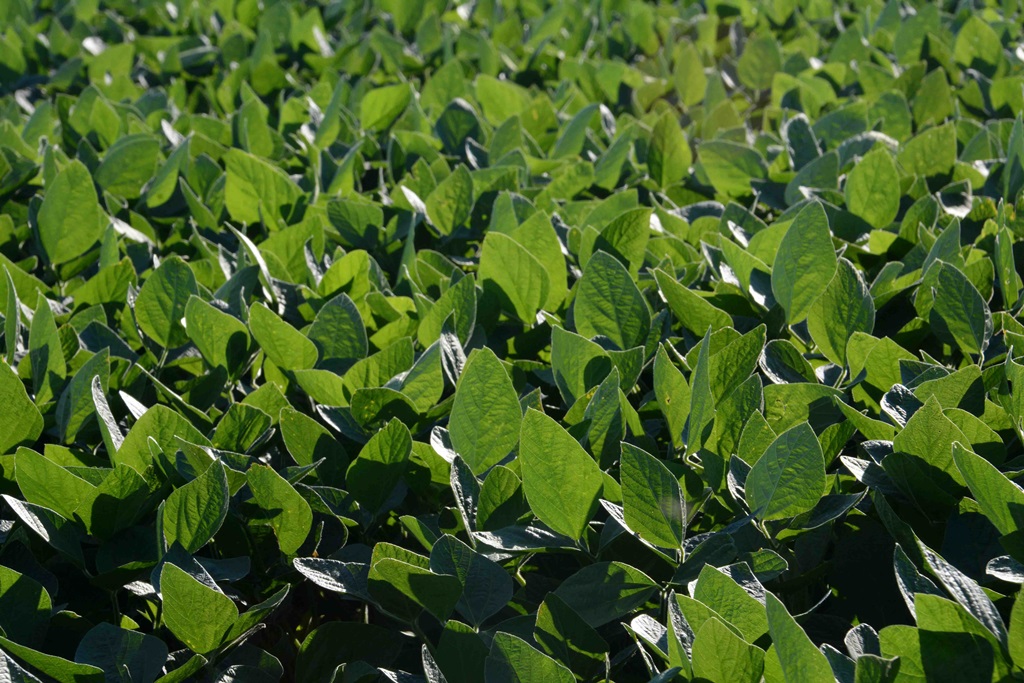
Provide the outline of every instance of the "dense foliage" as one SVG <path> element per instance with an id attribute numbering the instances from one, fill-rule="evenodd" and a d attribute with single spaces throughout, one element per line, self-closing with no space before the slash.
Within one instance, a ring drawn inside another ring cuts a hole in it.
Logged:
<path id="1" fill-rule="evenodd" d="M 1020 9 L 1014 2 L 499 0 L 0 0 L 0 497 L 0 681 L 129 682 L 417 681 L 459 683 L 611 681 L 816 682 L 1004 681 L 1024 675 L 1024 493 L 1024 329 L 1019 264 L 1024 263 L 1024 68 Z"/>

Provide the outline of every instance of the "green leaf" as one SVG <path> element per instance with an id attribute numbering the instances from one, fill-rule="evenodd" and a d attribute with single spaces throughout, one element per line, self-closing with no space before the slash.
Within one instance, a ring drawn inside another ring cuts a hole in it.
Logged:
<path id="1" fill-rule="evenodd" d="M 246 477 L 254 499 L 267 516 L 266 520 L 275 531 L 281 551 L 287 555 L 293 555 L 302 545 L 311 530 L 313 519 L 312 512 L 309 505 L 297 491 L 280 475 L 270 467 L 257 464 L 249 468 Z"/>
<path id="2" fill-rule="evenodd" d="M 773 645 L 772 650 L 777 658 L 784 680 L 788 682 L 806 681 L 825 682 L 834 680 L 833 674 L 826 658 L 816 647 L 778 599 L 772 593 L 766 593 L 766 602 L 768 626 Z"/>
<path id="3" fill-rule="evenodd" d="M 58 683 L 105 683 L 104 671 L 99 668 L 85 664 L 79 664 L 60 657 L 37 651 L 6 638 L 0 636 L 0 647 L 7 653 Z M 33 679 L 32 683 L 39 679 Z"/>
<path id="4" fill-rule="evenodd" d="M 757 150 L 738 143 L 725 140 L 710 140 L 702 143 L 698 149 L 698 159 L 702 168 L 717 191 L 729 197 L 743 197 L 751 194 L 751 180 L 764 178 L 768 172 L 764 159 Z"/>
<path id="5" fill-rule="evenodd" d="M 156 456 L 151 450 L 149 440 L 152 438 L 163 453 L 175 453 L 178 447 L 177 437 L 195 445 L 210 446 L 210 441 L 186 419 L 166 406 L 157 404 L 147 410 L 130 429 L 117 453 L 111 455 L 111 460 L 115 465 L 122 464 L 130 467 L 140 474 L 144 474 L 157 463 Z"/>
<path id="6" fill-rule="evenodd" d="M 875 320 L 875 304 L 861 273 L 848 259 L 840 258 L 835 275 L 818 300 L 813 304 L 808 312 L 807 324 L 809 333 L 817 346 L 828 359 L 840 366 L 845 366 L 849 339 L 857 332 L 869 334 L 873 331 Z"/>
<path id="7" fill-rule="evenodd" d="M 952 451 L 953 460 L 975 499 L 986 516 L 1003 535 L 1014 533 L 1024 527 L 1024 491 L 986 460 L 970 451 L 959 443 L 954 443 Z"/>
<path id="8" fill-rule="evenodd" d="M 936 285 L 933 290 L 934 301 L 929 318 L 934 332 L 941 340 L 956 344 L 966 354 L 983 354 L 993 333 L 993 323 L 990 309 L 982 296 L 968 278 L 955 266 L 938 261 L 938 275 Z"/>
<path id="9" fill-rule="evenodd" d="M 189 553 L 195 553 L 213 538 L 227 517 L 229 500 L 228 481 L 224 466 L 219 462 L 214 462 L 200 476 L 174 491 L 167 497 L 163 510 L 163 527 L 164 541 L 168 547 L 177 542 Z"/>
<path id="10" fill-rule="evenodd" d="M 1015 665 L 1019 667 L 1024 660 L 1024 600 L 1019 592 L 1017 596 L 1014 600 L 1010 618 L 1008 644 L 1008 649 Z"/>
<path id="11" fill-rule="evenodd" d="M 0 453 L 9 453 L 18 446 L 35 442 L 42 432 L 44 424 L 43 418 L 38 409 L 29 397 L 24 385 L 15 372 L 6 362 L 0 362 L 0 399 L 5 407 L 0 416 Z"/>
<path id="12" fill-rule="evenodd" d="M 66 519 L 75 519 L 76 513 L 83 504 L 90 503 L 95 497 L 95 487 L 87 481 L 73 474 L 65 468 L 30 449 L 20 448 L 16 455 L 16 481 L 25 500 L 56 512 Z"/>
<path id="13" fill-rule="evenodd" d="M 1009 674 L 1001 653 L 1002 648 L 994 636 L 960 605 L 938 596 L 918 593 L 914 598 L 923 668 L 927 680 L 985 681 L 1000 680 Z"/>
<path id="14" fill-rule="evenodd" d="M 620 562 L 598 562 L 585 567 L 566 579 L 554 592 L 590 626 L 596 628 L 620 618 L 642 605 L 657 592 L 658 586 L 650 577 L 635 568 Z"/>
<path id="15" fill-rule="evenodd" d="M 847 176 L 845 188 L 846 203 L 849 210 L 854 214 L 862 218 L 875 228 L 885 228 L 895 219 L 899 209 L 900 190 L 899 177 L 896 167 L 888 150 L 879 146 L 859 160 Z"/>
<path id="16" fill-rule="evenodd" d="M 664 548 L 677 549 L 681 547 L 685 529 L 685 517 L 682 492 L 678 481 L 663 463 L 641 449 L 629 444 L 623 444 L 620 467 L 623 493 L 623 506 L 626 523 L 644 539 L 653 544 Z"/>
<path id="17" fill-rule="evenodd" d="M 949 172 L 955 163 L 957 147 L 954 126 L 948 123 L 943 125 L 926 129 L 906 143 L 898 156 L 898 161 L 906 172 L 924 177 L 938 176 Z"/>
<path id="18" fill-rule="evenodd" d="M 499 631 L 493 638 L 489 655 L 486 660 L 486 682 L 491 683 L 573 683 L 575 679 L 571 671 L 565 667 L 533 647 L 524 640 L 511 634 Z"/>
<path id="19" fill-rule="evenodd" d="M 693 454 L 699 452 L 710 435 L 714 421 L 716 404 L 711 384 L 710 350 L 711 340 L 711 331 L 709 327 L 701 343 L 696 366 L 691 376 L 690 410 L 686 430 L 686 443 L 687 453 Z"/>
<path id="20" fill-rule="evenodd" d="M 679 182 L 689 174 L 689 168 L 692 162 L 692 154 L 679 122 L 678 115 L 671 111 L 667 111 L 659 118 L 652 131 L 650 146 L 648 152 L 648 169 L 657 186 L 663 189 Z"/>
<path id="21" fill-rule="evenodd" d="M 249 328 L 253 336 L 262 349 L 267 358 L 280 368 L 286 370 L 300 370 L 313 368 L 318 359 L 318 352 L 315 343 L 276 315 L 264 303 L 258 302 L 250 308 Z"/>
<path id="22" fill-rule="evenodd" d="M 160 582 L 163 605 L 163 619 L 168 629 L 188 648 L 200 654 L 210 654 L 223 644 L 225 636 L 231 629 L 238 617 L 237 609 L 231 600 L 221 592 L 209 588 L 175 565 L 166 562 L 161 572 Z"/>
<path id="23" fill-rule="evenodd" d="M 610 468 L 620 458 L 621 443 L 625 435 L 624 426 L 622 397 L 618 368 L 613 368 L 612 372 L 605 379 L 594 393 L 586 407 L 583 417 L 587 424 L 586 446 L 602 468 Z"/>
<path id="24" fill-rule="evenodd" d="M 147 277 L 138 295 L 135 305 L 135 315 L 139 326 L 146 335 L 162 347 L 169 349 L 180 347 L 189 340 L 181 321 L 185 315 L 186 306 L 191 296 L 198 294 L 197 281 L 191 268 L 179 256 L 171 256 Z"/>
<path id="25" fill-rule="evenodd" d="M 604 485 L 603 477 L 597 464 L 578 442 L 551 418 L 531 408 L 526 413 L 521 428 L 519 460 L 522 472 L 524 491 L 531 508 L 536 516 L 555 531 L 573 539 L 581 539 L 598 506 L 598 497 Z"/>
<path id="26" fill-rule="evenodd" d="M 768 624 L 764 611 L 764 605 L 735 580 L 718 569 L 705 565 L 701 571 L 693 589 L 693 598 L 713 609 L 727 623 L 736 627 L 746 640 L 755 641 L 768 631 Z M 751 582 L 761 590 L 755 580 Z"/>
<path id="27" fill-rule="evenodd" d="M 511 600 L 513 592 L 513 581 L 503 568 L 495 562 L 476 552 L 453 536 L 446 534 L 433 544 L 430 554 L 430 569 L 435 573 L 456 576 L 462 587 L 462 594 L 455 606 L 456 610 L 473 625 L 478 627 L 503 608 Z"/>
<path id="28" fill-rule="evenodd" d="M 583 336 L 589 338 L 605 336 L 619 349 L 624 350 L 644 345 L 650 331 L 651 319 L 645 300 L 626 269 L 618 260 L 604 252 L 597 252 L 589 260 L 579 283 L 573 310 L 577 331 Z"/>
<path id="29" fill-rule="evenodd" d="M 993 258 L 1000 288 L 1006 309 L 1013 309 L 1018 300 L 1022 281 L 1016 270 L 1014 261 L 1012 233 L 1005 227 L 1001 227 L 995 238 L 995 252 Z"/>
<path id="30" fill-rule="evenodd" d="M 717 683 L 756 683 L 760 681 L 764 665 L 764 652 L 736 635 L 717 618 L 712 617 L 705 622 L 697 632 L 692 645 L 692 651 L 694 674 L 702 679 Z"/>
<path id="31" fill-rule="evenodd" d="M 922 462 L 934 480 L 950 493 L 965 484 L 952 459 L 953 444 L 957 442 L 965 444 L 970 442 L 956 425 L 943 414 L 937 398 L 931 397 L 911 416 L 906 425 L 896 436 L 893 442 L 893 447 L 896 451 L 909 454 Z"/>
<path id="32" fill-rule="evenodd" d="M 427 217 L 442 235 L 449 235 L 458 228 L 465 224 L 471 215 L 474 202 L 473 181 L 470 173 L 465 166 L 460 164 L 430 193 L 426 200 Z"/>
<path id="33" fill-rule="evenodd" d="M 107 623 L 99 623 L 85 634 L 79 644 L 75 654 L 75 662 L 95 666 L 109 673 L 116 673 L 118 681 L 122 680 L 122 675 L 132 682 L 145 683 L 152 683 L 160 676 L 168 654 L 168 649 L 164 642 L 154 636 L 123 629 Z"/>
<path id="34" fill-rule="evenodd" d="M 230 149 L 224 156 L 227 174 L 224 192 L 224 205 L 233 221 L 251 224 L 258 223 L 264 220 L 275 220 L 290 216 L 303 195 L 302 191 L 282 169 L 239 149 Z"/>
<path id="35" fill-rule="evenodd" d="M 457 576 L 431 572 L 428 568 L 390 557 L 382 557 L 372 562 L 368 578 L 370 595 L 395 616 L 412 621 L 423 608 L 443 622 L 450 616 L 462 592 L 462 584 Z M 374 551 L 375 557 L 382 544 L 378 544 Z"/>
<path id="36" fill-rule="evenodd" d="M 747 502 L 753 512 L 760 518 L 766 520 L 790 518 L 812 509 L 824 494 L 826 482 L 823 455 L 819 441 L 808 423 L 804 422 L 780 434 L 753 466 L 747 477 L 745 492 Z"/>
<path id="37" fill-rule="evenodd" d="M 560 327 L 553 327 L 551 337 L 552 357 L 551 361 L 554 380 L 566 405 L 572 405 L 594 387 L 598 386 L 612 369 L 613 363 L 607 352 L 599 345 L 581 336 Z"/>
<path id="38" fill-rule="evenodd" d="M 651 227 L 652 210 L 648 208 L 634 208 L 620 213 L 596 233 L 588 228 L 585 232 L 581 248 L 580 261 L 584 266 L 594 251 L 604 251 L 620 260 L 628 269 L 631 276 L 635 279 L 644 263 L 647 248 L 652 234 Z M 596 214 L 601 214 L 600 210 L 596 209 L 587 216 L 588 221 L 598 220 Z M 589 239 L 593 235 L 593 245 L 589 245 Z M 611 208 L 606 204 L 602 204 L 602 208 Z M 560 264 L 564 268 L 564 258 Z M 551 221 L 545 221 L 549 226 Z"/>
<path id="39" fill-rule="evenodd" d="M 974 69 L 990 76 L 994 74 L 997 66 L 1003 61 L 1002 43 L 998 34 L 989 23 L 979 16 L 972 14 L 966 20 L 957 33 L 953 49 L 953 55 L 957 63 L 964 67 Z"/>
<path id="40" fill-rule="evenodd" d="M 29 332 L 29 361 L 32 372 L 33 385 L 37 404 L 42 404 L 53 399 L 67 373 L 67 369 L 61 340 L 50 305 L 44 296 L 39 295 Z"/>
<path id="41" fill-rule="evenodd" d="M 6 305 L 4 311 L 4 334 L 6 349 L 5 360 L 8 365 L 13 364 L 15 355 L 18 349 L 21 335 L 21 310 L 20 303 L 15 285 L 7 267 L 3 266 L 7 289 L 6 298 Z"/>
<path id="42" fill-rule="evenodd" d="M 79 160 L 73 160 L 58 173 L 48 185 L 36 219 L 40 242 L 47 257 L 52 264 L 60 264 L 82 256 L 98 241 L 105 227 L 101 222 L 103 215 L 89 170 Z"/>
<path id="43" fill-rule="evenodd" d="M 460 342 L 467 343 L 475 325 L 477 312 L 477 293 L 473 276 L 466 275 L 448 288 L 421 319 L 417 332 L 417 338 L 421 346 L 425 348 L 430 346 L 439 339 L 445 322 L 449 316 L 454 315 L 454 325 Z"/>
<path id="44" fill-rule="evenodd" d="M 731 315 L 716 307 L 696 292 L 678 283 L 673 277 L 661 270 L 655 270 L 654 274 L 660 290 L 673 314 L 685 328 L 695 335 L 704 335 L 710 327 L 712 332 L 731 327 L 733 323 Z"/>
<path id="45" fill-rule="evenodd" d="M 200 654 L 209 654 L 232 642 L 256 626 L 267 617 L 282 603 L 288 592 L 288 587 L 283 588 L 263 602 L 253 606 L 241 616 L 233 602 L 224 594 L 201 583 L 183 570 L 170 563 L 165 563 L 161 571 L 160 586 L 163 603 L 163 620 L 168 629 L 191 650 Z"/>
<path id="46" fill-rule="evenodd" d="M 20 643 L 34 647 L 42 643 L 47 631 L 52 609 L 51 598 L 42 585 L 32 578 L 0 564 L 0 603 L 5 607 L 0 613 L 0 628 L 7 637 Z"/>
<path id="47" fill-rule="evenodd" d="M 790 323 L 796 323 L 806 318 L 814 303 L 833 279 L 838 264 L 831 238 L 828 219 L 821 204 L 816 202 L 808 205 L 798 213 L 781 240 L 773 266 L 771 281 L 772 291 L 776 299 L 786 312 L 786 320 Z"/>
<path id="48" fill-rule="evenodd" d="M 308 332 L 308 337 L 317 347 L 320 359 L 319 366 L 341 373 L 348 369 L 355 361 L 365 358 L 368 352 L 368 343 L 366 329 L 358 307 L 347 294 L 343 292 L 329 300 L 318 312 Z"/>
<path id="49" fill-rule="evenodd" d="M 558 596 L 550 592 L 538 609 L 533 635 L 539 648 L 585 678 L 589 672 L 596 676 L 604 669 L 604 657 L 608 650 L 608 646 L 604 639 Z"/>
<path id="50" fill-rule="evenodd" d="M 110 148 L 94 174 L 95 182 L 105 191 L 127 199 L 135 199 L 141 196 L 143 188 L 154 175 L 159 160 L 160 144 L 156 138 L 147 134 L 135 134 L 120 138 Z"/>
<path id="51" fill-rule="evenodd" d="M 58 401 L 56 412 L 60 439 L 65 443 L 73 443 L 88 419 L 94 415 L 95 409 L 92 391 L 93 378 L 99 378 L 101 388 L 108 384 L 109 370 L 109 349 L 102 349 L 82 365 L 65 388 Z"/>
<path id="52" fill-rule="evenodd" d="M 412 90 L 408 84 L 397 84 L 378 88 L 368 91 L 363 97 L 360 103 L 359 118 L 363 128 L 372 131 L 381 131 L 386 129 L 405 111 L 412 99 Z"/>
<path id="53" fill-rule="evenodd" d="M 347 475 L 348 490 L 359 503 L 363 510 L 374 517 L 386 511 L 399 486 L 403 484 L 403 478 L 412 449 L 412 439 L 408 428 L 397 419 L 389 422 L 368 441 L 349 467 Z"/>
<path id="54" fill-rule="evenodd" d="M 549 284 L 547 273 L 542 264 L 514 239 L 504 234 L 491 232 L 487 234 L 481 253 L 478 273 L 479 283 L 485 292 L 495 297 L 503 310 L 527 325 L 532 326 L 539 311 L 547 299 Z"/>
<path id="55" fill-rule="evenodd" d="M 247 361 L 251 341 L 248 329 L 242 321 L 193 295 L 186 304 L 184 312 L 186 334 L 208 363 L 214 368 L 223 367 L 231 377 L 240 372 Z"/>
<path id="56" fill-rule="evenodd" d="M 485 348 L 471 352 L 459 379 L 448 427 L 452 445 L 474 473 L 481 474 L 508 456 L 518 443 L 522 416 L 522 412 L 517 394 L 503 365 L 489 348 Z"/>
<path id="57" fill-rule="evenodd" d="M 660 409 L 666 420 L 674 447 L 678 449 L 683 446 L 682 433 L 690 411 L 691 392 L 681 371 L 677 369 L 669 357 L 663 345 L 659 345 L 654 362 L 653 372 L 654 390 Z"/>
<path id="58" fill-rule="evenodd" d="M 782 70 L 783 56 L 778 42 L 775 36 L 766 33 L 748 38 L 741 55 L 736 66 L 740 82 L 745 86 L 754 90 L 766 90 L 772 87 L 772 82 L 776 73 Z"/>

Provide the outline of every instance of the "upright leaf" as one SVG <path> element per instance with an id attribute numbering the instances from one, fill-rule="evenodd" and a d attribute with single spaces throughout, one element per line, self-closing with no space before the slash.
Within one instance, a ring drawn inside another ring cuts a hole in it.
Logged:
<path id="1" fill-rule="evenodd" d="M 531 408 L 526 413 L 522 423 L 519 458 L 522 471 L 524 491 L 531 508 L 536 516 L 555 531 L 574 539 L 580 539 L 598 506 L 598 497 L 603 487 L 603 477 L 597 464 L 576 440 L 551 418 Z"/>
<path id="2" fill-rule="evenodd" d="M 773 266 L 771 278 L 771 288 L 776 299 L 783 308 L 789 323 L 796 323 L 806 318 L 812 306 L 833 279 L 838 263 L 832 242 L 828 219 L 821 204 L 814 202 L 802 209 L 787 230 L 779 245 Z"/>
<path id="3" fill-rule="evenodd" d="M 522 413 L 516 392 L 503 365 L 490 349 L 485 348 L 471 353 L 458 383 L 448 427 L 452 445 L 476 474 L 481 474 L 507 456 L 518 443 Z"/>
<path id="4" fill-rule="evenodd" d="M 746 479 L 745 493 L 747 502 L 753 512 L 762 519 L 768 520 L 789 518 L 813 509 L 823 495 L 826 482 L 823 455 L 818 438 L 808 423 L 803 422 L 779 435 L 752 467 Z"/>

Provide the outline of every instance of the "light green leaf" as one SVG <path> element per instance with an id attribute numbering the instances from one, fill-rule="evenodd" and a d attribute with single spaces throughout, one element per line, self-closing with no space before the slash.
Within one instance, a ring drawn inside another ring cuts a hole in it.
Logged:
<path id="1" fill-rule="evenodd" d="M 582 336 L 590 338 L 601 336 L 607 337 L 618 349 L 623 350 L 644 345 L 650 331 L 651 317 L 645 300 L 626 269 L 618 260 L 604 252 L 597 252 L 589 260 L 579 283 L 573 310 L 577 330 Z"/>
<path id="2" fill-rule="evenodd" d="M 895 219 L 899 209 L 900 189 L 899 176 L 889 151 L 882 146 L 878 146 L 855 164 L 846 179 L 845 194 L 847 207 L 854 214 L 862 218 L 875 228 L 885 228 Z"/>
<path id="3" fill-rule="evenodd" d="M 939 269 L 936 286 L 933 290 L 934 301 L 929 318 L 935 335 L 944 341 L 957 344 L 964 354 L 983 354 L 993 333 L 993 323 L 991 313 L 985 300 L 967 277 L 957 267 L 938 261 Z"/>
<path id="4" fill-rule="evenodd" d="M 144 186 L 153 177 L 159 158 L 160 146 L 156 137 L 146 134 L 135 134 L 120 138 L 109 149 L 94 175 L 96 183 L 107 192 L 128 199 L 137 199 L 141 194 Z"/>
<path id="5" fill-rule="evenodd" d="M 397 419 L 389 422 L 368 441 L 349 467 L 347 474 L 347 485 L 349 491 L 368 515 L 377 516 L 386 510 L 393 499 L 397 488 L 401 485 L 412 449 L 412 438 L 408 428 Z"/>
<path id="6" fill-rule="evenodd" d="M 776 37 L 769 33 L 749 37 L 736 66 L 740 82 L 747 87 L 754 90 L 766 90 L 771 88 L 773 79 L 776 73 L 782 70 L 783 55 Z"/>
<path id="7" fill-rule="evenodd" d="M 751 194 L 751 180 L 764 178 L 768 172 L 764 159 L 756 149 L 726 140 L 710 140 L 702 143 L 698 148 L 698 160 L 716 190 L 729 197 L 743 197 Z"/>
<path id="8" fill-rule="evenodd" d="M 773 645 L 772 651 L 778 660 L 784 681 L 788 683 L 833 683 L 834 676 L 826 658 L 816 647 L 778 599 L 772 593 L 766 593 L 766 602 L 768 626 Z"/>
<path id="9" fill-rule="evenodd" d="M 970 489 L 972 495 L 988 518 L 1003 535 L 1014 533 L 1024 527 L 1024 491 L 985 459 L 973 453 L 958 443 L 954 443 L 952 451 L 953 460 Z"/>
<path id="10" fill-rule="evenodd" d="M 663 346 L 659 345 L 655 358 L 653 372 L 654 390 L 660 409 L 666 420 L 674 447 L 678 449 L 683 446 L 682 433 L 690 411 L 691 391 L 681 371 L 676 368 Z"/>
<path id="11" fill-rule="evenodd" d="M 511 634 L 499 631 L 493 638 L 489 655 L 486 660 L 486 683 L 572 683 L 576 680 L 571 671 L 555 660 L 542 653 L 520 638 Z"/>
<path id="12" fill-rule="evenodd" d="M 379 131 L 387 129 L 405 110 L 411 101 L 412 97 L 412 90 L 408 84 L 397 84 L 378 88 L 368 91 L 361 100 L 359 116 L 361 124 L 366 130 Z"/>
<path id="13" fill-rule="evenodd" d="M 995 238 L 995 252 L 993 259 L 1004 304 L 1006 309 L 1013 309 L 1018 300 L 1021 286 L 1021 277 L 1017 274 L 1014 261 L 1012 233 L 1005 227 L 1001 227 Z"/>
<path id="14" fill-rule="evenodd" d="M 534 324 L 537 313 L 547 299 L 549 284 L 547 274 L 542 264 L 514 239 L 504 234 L 491 232 L 485 239 L 481 253 L 478 273 L 479 283 L 485 292 L 495 297 L 504 311 L 514 315 L 522 322 L 530 326 Z"/>
<path id="15" fill-rule="evenodd" d="M 819 441 L 808 423 L 803 422 L 779 435 L 752 467 L 746 481 L 745 493 L 747 502 L 753 512 L 760 518 L 766 520 L 789 518 L 810 510 L 816 505 L 824 493 L 826 482 L 823 455 Z"/>
<path id="16" fill-rule="evenodd" d="M 38 409 L 29 397 L 24 385 L 13 369 L 5 362 L 0 362 L 0 398 L 5 408 L 0 414 L 0 453 L 7 454 L 19 445 L 34 443 L 42 432 L 44 424 L 43 418 Z"/>
<path id="17" fill-rule="evenodd" d="M 875 320 L 875 305 L 861 272 L 845 258 L 840 258 L 835 275 L 820 298 L 813 304 L 808 312 L 807 324 L 809 333 L 821 352 L 830 360 L 840 366 L 845 366 L 849 339 L 857 332 L 869 334 L 873 331 Z"/>
<path id="18" fill-rule="evenodd" d="M 475 474 L 481 474 L 507 456 L 515 447 L 519 439 L 522 412 L 517 394 L 503 365 L 489 348 L 484 348 L 471 352 L 457 386 L 448 427 L 453 447 Z"/>
<path id="19" fill-rule="evenodd" d="M 287 555 L 293 555 L 302 545 L 311 530 L 313 518 L 310 506 L 296 490 L 288 482 L 269 466 L 255 464 L 246 472 L 246 477 L 256 503 L 268 514 L 268 522 L 275 532 L 281 551 Z"/>
<path id="20" fill-rule="evenodd" d="M 573 539 L 581 539 L 598 505 L 598 497 L 604 485 L 603 477 L 597 464 L 576 440 L 551 418 L 531 408 L 526 413 L 522 423 L 519 460 L 521 465 L 524 491 L 535 515 L 554 530 Z"/>
<path id="21" fill-rule="evenodd" d="M 733 322 L 729 314 L 718 308 L 694 291 L 682 285 L 666 272 L 656 269 L 654 274 L 660 290 L 674 316 L 691 334 L 702 336 L 710 329 L 714 332 L 732 326 Z"/>
<path id="22" fill-rule="evenodd" d="M 717 618 L 712 617 L 705 622 L 697 632 L 692 645 L 693 670 L 695 676 L 713 683 L 756 683 L 760 681 L 764 665 L 764 653 L 761 649 L 749 644 L 735 634 Z"/>
<path id="23" fill-rule="evenodd" d="M 185 309 L 190 297 L 199 293 L 195 274 L 186 262 L 176 255 L 165 260 L 155 271 L 151 272 L 143 284 L 135 303 L 135 315 L 139 326 L 146 335 L 161 346 L 167 349 L 177 348 L 188 342 L 186 331 L 181 322 L 185 314 Z"/>
<path id="24" fill-rule="evenodd" d="M 248 329 L 242 321 L 195 296 L 191 296 L 186 304 L 184 313 L 186 334 L 195 345 L 206 361 L 214 368 L 222 367 L 232 376 L 236 375 L 247 361 L 251 340 Z"/>
<path id="25" fill-rule="evenodd" d="M 174 491 L 167 497 L 163 511 L 163 527 L 164 541 L 168 547 L 177 542 L 189 553 L 194 553 L 210 541 L 220 528 L 227 516 L 230 495 L 225 467 L 218 461 L 211 465 L 195 479 Z"/>
<path id="26" fill-rule="evenodd" d="M 449 235 L 455 230 L 465 224 L 471 214 L 474 202 L 473 183 L 472 177 L 466 167 L 460 164 L 442 181 L 437 186 L 426 199 L 427 217 L 442 235 Z"/>
<path id="27" fill-rule="evenodd" d="M 689 168 L 692 162 L 692 152 L 680 125 L 678 115 L 672 110 L 668 110 L 660 117 L 652 130 L 650 146 L 648 152 L 648 167 L 650 175 L 658 186 L 663 189 L 679 182 L 689 174 Z"/>
<path id="28" fill-rule="evenodd" d="M 955 163 L 957 150 L 955 129 L 952 123 L 926 129 L 906 143 L 898 156 L 898 161 L 906 172 L 924 177 L 937 176 L 949 172 Z"/>
<path id="29" fill-rule="evenodd" d="M 789 323 L 796 323 L 806 318 L 812 306 L 834 277 L 837 267 L 837 260 L 831 237 L 828 219 L 821 204 L 816 202 L 802 209 L 788 229 L 780 242 L 773 266 L 771 281 L 772 291 L 776 299 L 786 312 L 786 318 Z"/>
<path id="30" fill-rule="evenodd" d="M 681 547 L 685 531 L 685 517 L 682 492 L 678 481 L 663 463 L 641 449 L 629 444 L 623 444 L 620 468 L 624 515 L 627 524 L 645 540 L 659 547 L 677 549 Z"/>
<path id="31" fill-rule="evenodd" d="M 250 224 L 261 222 L 264 218 L 263 213 L 269 212 L 267 219 L 275 221 L 290 216 L 303 194 L 301 190 L 282 169 L 258 157 L 233 147 L 224 156 L 227 174 L 224 197 L 224 204 L 232 220 Z"/>
<path id="32" fill-rule="evenodd" d="M 105 226 L 100 222 L 103 216 L 90 172 L 83 163 L 75 159 L 56 175 L 46 190 L 37 218 L 39 236 L 43 249 L 51 263 L 60 264 L 79 257 L 86 253 L 99 239 Z"/>
<path id="33" fill-rule="evenodd" d="M 266 356 L 277 366 L 285 370 L 300 370 L 313 368 L 318 359 L 318 352 L 315 343 L 279 317 L 261 302 L 257 302 L 250 308 L 249 329 Z"/>

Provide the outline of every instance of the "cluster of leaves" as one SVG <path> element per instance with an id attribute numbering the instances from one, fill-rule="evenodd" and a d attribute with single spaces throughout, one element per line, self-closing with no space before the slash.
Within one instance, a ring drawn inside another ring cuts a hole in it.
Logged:
<path id="1" fill-rule="evenodd" d="M 608 681 L 816 682 L 1005 681 L 1024 673 L 1024 492 L 1014 480 L 1024 468 L 1024 300 L 1018 266 L 1024 258 L 1024 60 L 1017 4 L 805 0 L 680 2 L 511 0 L 3 0 L 0 4 L 0 403 L 0 680 L 78 682 L 381 681 L 469 683 Z"/>

